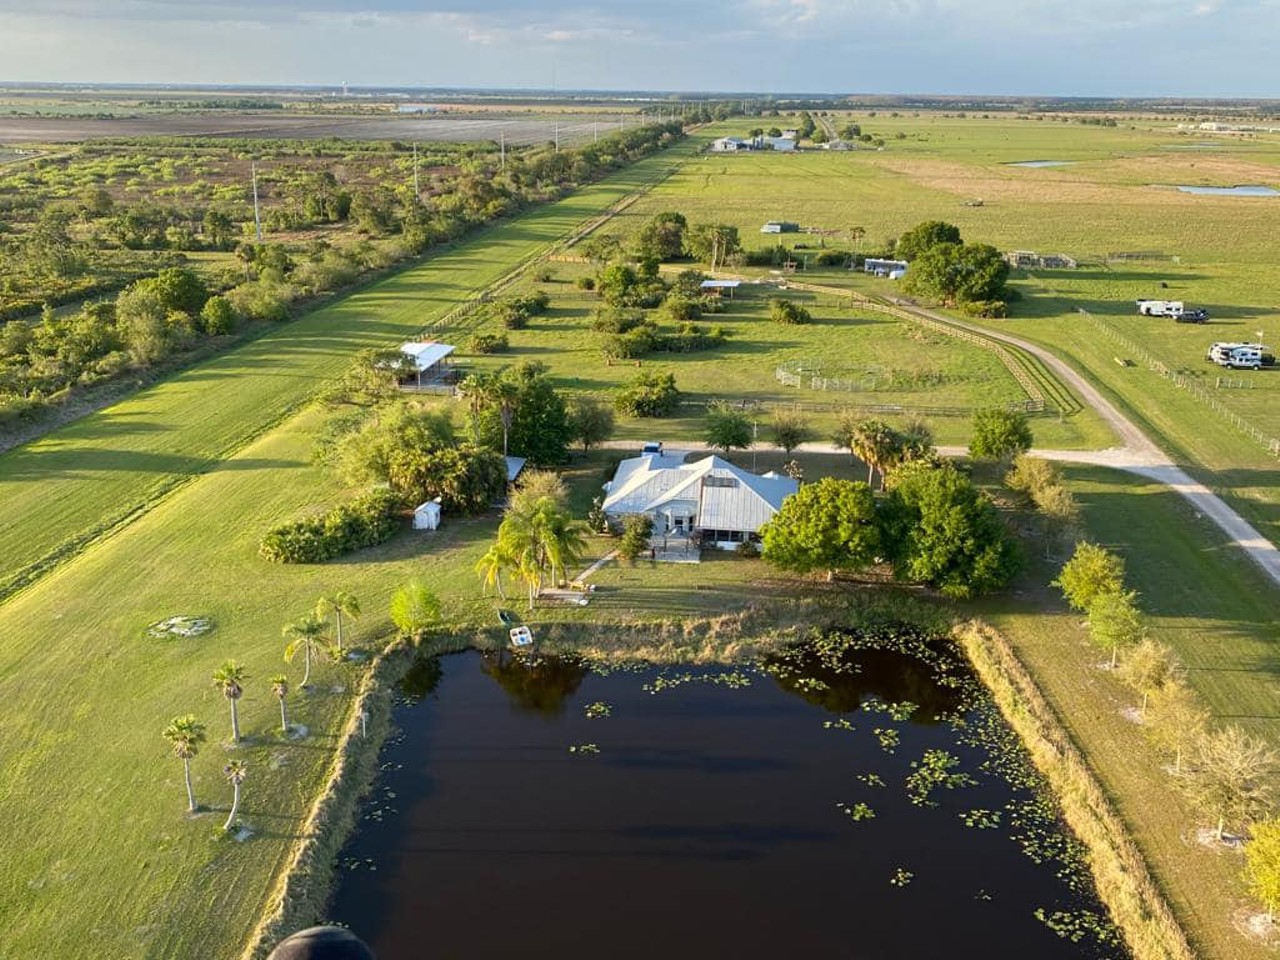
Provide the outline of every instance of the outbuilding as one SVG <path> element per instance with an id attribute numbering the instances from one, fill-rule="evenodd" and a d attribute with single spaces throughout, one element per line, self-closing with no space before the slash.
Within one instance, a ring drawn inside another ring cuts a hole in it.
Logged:
<path id="1" fill-rule="evenodd" d="M 416 382 L 418 386 L 444 380 L 449 368 L 448 358 L 453 354 L 456 348 L 450 345 L 434 341 L 402 343 L 399 351 L 411 360 L 416 374 Z"/>
<path id="2" fill-rule="evenodd" d="M 730 299 L 741 284 L 740 280 L 723 280 L 709 279 L 701 282 L 700 287 L 703 293 L 713 296 L 723 296 L 727 290 Z"/>
<path id="3" fill-rule="evenodd" d="M 413 525 L 414 530 L 426 530 L 433 531 L 438 529 L 441 518 L 441 504 L 439 497 L 415 507 Z"/>

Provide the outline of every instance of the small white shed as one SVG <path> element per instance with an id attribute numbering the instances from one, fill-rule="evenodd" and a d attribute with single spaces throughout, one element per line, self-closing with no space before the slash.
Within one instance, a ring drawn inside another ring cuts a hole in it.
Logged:
<path id="1" fill-rule="evenodd" d="M 415 508 L 413 526 L 414 530 L 428 530 L 433 531 L 438 528 L 441 517 L 441 499 L 437 498 L 426 502 Z"/>

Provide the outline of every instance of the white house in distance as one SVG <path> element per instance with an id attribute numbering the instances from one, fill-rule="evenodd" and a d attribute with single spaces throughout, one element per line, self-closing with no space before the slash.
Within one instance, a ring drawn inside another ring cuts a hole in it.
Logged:
<path id="1" fill-rule="evenodd" d="M 773 473 L 755 475 L 715 455 L 688 464 L 681 457 L 648 454 L 622 461 L 612 481 L 607 484 L 603 511 L 613 520 L 628 514 L 646 514 L 653 519 L 655 536 L 684 536 L 699 530 L 704 544 L 730 550 L 746 540 L 757 540 L 760 528 L 777 513 L 785 499 L 798 491 L 798 481 Z"/>

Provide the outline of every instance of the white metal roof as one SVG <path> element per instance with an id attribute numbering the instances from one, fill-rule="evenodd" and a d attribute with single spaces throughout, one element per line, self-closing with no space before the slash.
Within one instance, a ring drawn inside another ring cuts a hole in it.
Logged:
<path id="1" fill-rule="evenodd" d="M 734 289 L 740 286 L 741 281 L 737 280 L 721 280 L 709 279 L 701 282 L 700 287 L 703 289 Z"/>
<path id="2" fill-rule="evenodd" d="M 616 516 L 631 513 L 651 513 L 677 503 L 694 508 L 696 526 L 706 529 L 756 531 L 777 512 L 784 500 L 798 490 L 798 482 L 788 477 L 755 475 L 713 455 L 685 465 L 674 458 L 647 455 L 622 461 L 602 507 L 606 513 Z"/>
<path id="3" fill-rule="evenodd" d="M 505 460 L 507 475 L 507 481 L 510 483 L 516 480 L 526 464 L 527 458 L 508 456 L 503 459 Z"/>
<path id="4" fill-rule="evenodd" d="M 401 352 L 413 358 L 417 367 L 421 371 L 428 370 L 453 353 L 456 349 L 454 346 L 432 341 L 425 342 L 411 342 L 403 343 L 400 347 Z"/>

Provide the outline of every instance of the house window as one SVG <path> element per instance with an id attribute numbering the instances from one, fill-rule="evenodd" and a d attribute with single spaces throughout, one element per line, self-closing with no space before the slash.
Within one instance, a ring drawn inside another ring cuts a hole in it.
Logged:
<path id="1" fill-rule="evenodd" d="M 733 488 L 738 487 L 738 480 L 733 477 L 724 477 L 713 475 L 709 475 L 704 478 L 704 485 L 708 487 Z"/>

